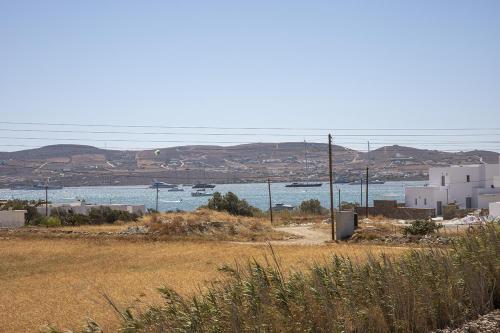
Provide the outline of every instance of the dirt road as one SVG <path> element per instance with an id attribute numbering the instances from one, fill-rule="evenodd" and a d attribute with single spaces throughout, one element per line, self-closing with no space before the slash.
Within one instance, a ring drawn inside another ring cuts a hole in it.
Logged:
<path id="1" fill-rule="evenodd" d="M 314 228 L 310 224 L 305 226 L 293 226 L 281 227 L 275 228 L 276 230 L 286 232 L 293 235 L 299 236 L 300 238 L 281 241 L 274 241 L 270 243 L 277 244 L 281 245 L 285 244 L 292 245 L 320 245 L 331 239 L 330 234 L 324 230 Z"/>

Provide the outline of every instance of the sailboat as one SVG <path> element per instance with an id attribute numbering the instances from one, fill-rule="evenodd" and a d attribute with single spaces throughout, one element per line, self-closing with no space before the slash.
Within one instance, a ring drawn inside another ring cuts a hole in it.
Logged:
<path id="1" fill-rule="evenodd" d="M 321 187 L 322 183 L 299 182 L 293 182 L 293 183 L 285 185 L 285 187 L 297 188 L 300 187 Z M 305 161 L 305 168 L 306 178 L 308 174 L 308 170 L 307 151 L 307 144 L 305 140 L 304 143 L 304 147 L 305 153 L 304 151 Z"/>

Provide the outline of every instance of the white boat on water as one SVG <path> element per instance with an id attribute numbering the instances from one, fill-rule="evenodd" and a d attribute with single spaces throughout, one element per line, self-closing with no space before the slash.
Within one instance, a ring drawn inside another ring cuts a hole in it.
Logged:
<path id="1" fill-rule="evenodd" d="M 191 193 L 191 196 L 196 197 L 208 197 L 213 196 L 213 193 L 211 192 L 207 192 L 203 189 L 200 189 L 196 191 Z"/>
<path id="2" fill-rule="evenodd" d="M 167 191 L 170 192 L 182 192 L 185 190 L 181 187 L 176 186 L 176 187 L 171 188 Z"/>
<path id="3" fill-rule="evenodd" d="M 176 188 L 177 186 L 178 185 L 170 184 L 165 182 L 161 182 L 156 180 L 154 180 L 150 186 L 150 188 L 167 188 L 171 189 L 172 188 Z"/>

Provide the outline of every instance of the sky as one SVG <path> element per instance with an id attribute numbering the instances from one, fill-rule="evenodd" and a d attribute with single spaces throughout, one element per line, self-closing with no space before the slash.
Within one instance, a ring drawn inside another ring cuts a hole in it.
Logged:
<path id="1" fill-rule="evenodd" d="M 434 1 L 207 1 L 47 1 L 0 1 L 0 150 L 8 151 L 49 144 L 76 143 L 115 148 L 150 148 L 195 143 L 228 144 L 259 141 L 324 141 L 331 131 L 335 142 L 361 150 L 369 139 L 373 145 L 402 144 L 447 150 L 477 148 L 498 150 L 500 139 L 500 1 Z M 421 129 L 465 129 L 454 131 L 421 131 Z M 294 129 L 240 129 L 249 127 L 258 128 L 286 127 Z M 413 137 L 424 133 L 447 136 Z M 201 126 L 214 128 L 168 128 Z M 19 123 L 47 123 L 51 125 Z"/>

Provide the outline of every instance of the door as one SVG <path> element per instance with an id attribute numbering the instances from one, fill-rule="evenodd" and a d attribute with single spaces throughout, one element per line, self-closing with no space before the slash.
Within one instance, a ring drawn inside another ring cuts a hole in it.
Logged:
<path id="1" fill-rule="evenodd" d="M 466 207 L 467 209 L 472 208 L 472 198 L 470 197 L 466 197 Z"/>
<path id="2" fill-rule="evenodd" d="M 437 214 L 435 215 L 439 216 L 442 216 L 442 203 L 441 201 L 437 201 L 437 209 L 436 207 Z"/>

